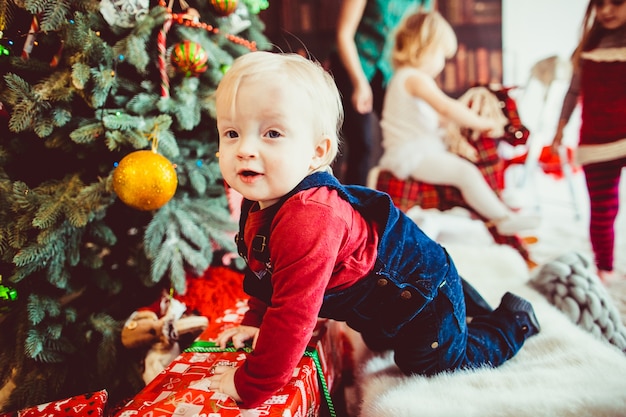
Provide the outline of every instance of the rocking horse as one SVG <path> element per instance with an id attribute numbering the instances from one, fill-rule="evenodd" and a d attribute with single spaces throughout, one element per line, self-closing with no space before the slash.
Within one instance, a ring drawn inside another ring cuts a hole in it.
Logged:
<path id="1" fill-rule="evenodd" d="M 478 113 L 487 117 L 507 118 L 502 135 L 495 138 L 452 127 L 448 129 L 447 144 L 449 150 L 473 161 L 483 174 L 491 188 L 500 196 L 504 188 L 504 172 L 506 165 L 498 152 L 498 145 L 502 140 L 514 146 L 525 145 L 529 135 L 528 129 L 522 124 L 518 114 L 516 102 L 508 95 L 510 88 L 495 89 L 484 86 L 477 86 L 469 89 L 459 100 Z M 395 177 L 391 172 L 374 167 L 370 173 L 367 185 L 389 194 L 396 206 L 405 212 L 415 206 L 425 209 L 433 208 L 444 211 L 457 207 L 466 208 L 474 217 L 482 220 L 496 243 L 509 245 L 516 249 L 528 263 L 532 264 L 523 240 L 517 236 L 506 236 L 499 234 L 496 228 L 472 209 L 465 201 L 457 187 L 442 185 L 435 185 L 411 179 L 403 180 Z"/>

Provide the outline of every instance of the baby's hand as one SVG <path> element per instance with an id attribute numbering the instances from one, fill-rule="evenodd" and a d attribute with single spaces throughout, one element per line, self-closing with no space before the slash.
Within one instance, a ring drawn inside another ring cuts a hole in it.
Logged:
<path id="1" fill-rule="evenodd" d="M 209 389 L 213 391 L 222 393 L 227 395 L 237 402 L 241 402 L 241 399 L 236 389 L 234 382 L 234 375 L 237 369 L 236 367 L 224 365 L 212 367 L 212 376 L 208 378 L 210 382 Z"/>
<path id="2" fill-rule="evenodd" d="M 252 348 L 255 347 L 259 331 L 259 328 L 256 327 L 240 325 L 235 327 L 224 330 L 216 339 L 216 342 L 223 350 L 229 341 L 232 341 L 234 347 L 237 349 L 244 347 L 244 342 L 248 340 L 252 339 Z"/>

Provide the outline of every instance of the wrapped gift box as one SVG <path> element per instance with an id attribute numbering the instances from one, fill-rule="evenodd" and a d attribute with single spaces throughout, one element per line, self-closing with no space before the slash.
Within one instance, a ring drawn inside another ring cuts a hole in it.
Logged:
<path id="1" fill-rule="evenodd" d="M 221 349 L 211 341 L 222 329 L 239 323 L 246 309 L 245 301 L 231 310 L 227 310 L 221 319 L 217 320 L 184 352 L 180 355 L 161 373 L 156 377 L 121 410 L 117 413 L 115 417 L 192 417 L 196 416 L 211 417 L 227 417 L 278 416 L 282 417 L 301 416 L 336 415 L 329 393 L 339 384 L 342 367 L 343 330 L 340 324 L 330 320 L 320 320 L 305 354 L 294 371 L 291 381 L 260 406 L 254 409 L 240 409 L 234 401 L 226 395 L 214 392 L 207 388 L 211 367 L 217 364 L 222 365 L 239 366 L 245 359 L 249 350 Z"/>
<path id="2" fill-rule="evenodd" d="M 0 417 L 47 417 L 52 416 L 75 417 L 89 416 L 92 417 L 103 417 L 104 411 L 108 398 L 108 394 L 106 390 L 102 390 L 95 392 L 87 393 L 73 397 L 47 403 L 8 413 L 0 413 Z"/>

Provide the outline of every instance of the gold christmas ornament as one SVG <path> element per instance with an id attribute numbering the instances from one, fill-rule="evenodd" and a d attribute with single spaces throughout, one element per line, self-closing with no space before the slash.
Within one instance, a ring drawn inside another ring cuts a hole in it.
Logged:
<path id="1" fill-rule="evenodd" d="M 138 210 L 147 211 L 158 209 L 167 203 L 174 196 L 177 186 L 177 176 L 173 165 L 168 159 L 152 150 L 141 150 L 130 153 L 123 158 L 113 172 L 113 189 L 118 196 L 125 204 Z"/>

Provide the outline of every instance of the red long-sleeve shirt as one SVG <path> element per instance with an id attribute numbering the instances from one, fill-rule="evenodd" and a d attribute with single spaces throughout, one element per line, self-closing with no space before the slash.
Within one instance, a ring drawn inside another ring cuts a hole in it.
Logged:
<path id="1" fill-rule="evenodd" d="M 365 276 L 373 267 L 377 253 L 378 235 L 376 227 L 367 223 L 359 213 L 333 190 L 321 186 L 301 192 L 287 200 L 274 216 L 277 207 L 272 206 L 264 210 L 253 207 L 247 220 L 244 231 L 244 239 L 248 248 L 250 266 L 253 271 L 261 271 L 266 267 L 254 259 L 251 241 L 257 235 L 261 225 L 273 219 L 269 244 L 270 257 L 273 268 L 272 281 L 273 293 L 270 307 L 254 297 L 249 300 L 250 309 L 244 317 L 242 324 L 260 328 L 259 336 L 254 350 L 240 369 L 235 373 L 235 386 L 245 408 L 254 407 L 260 404 L 288 382 L 312 335 L 326 290 L 346 288 Z"/>

